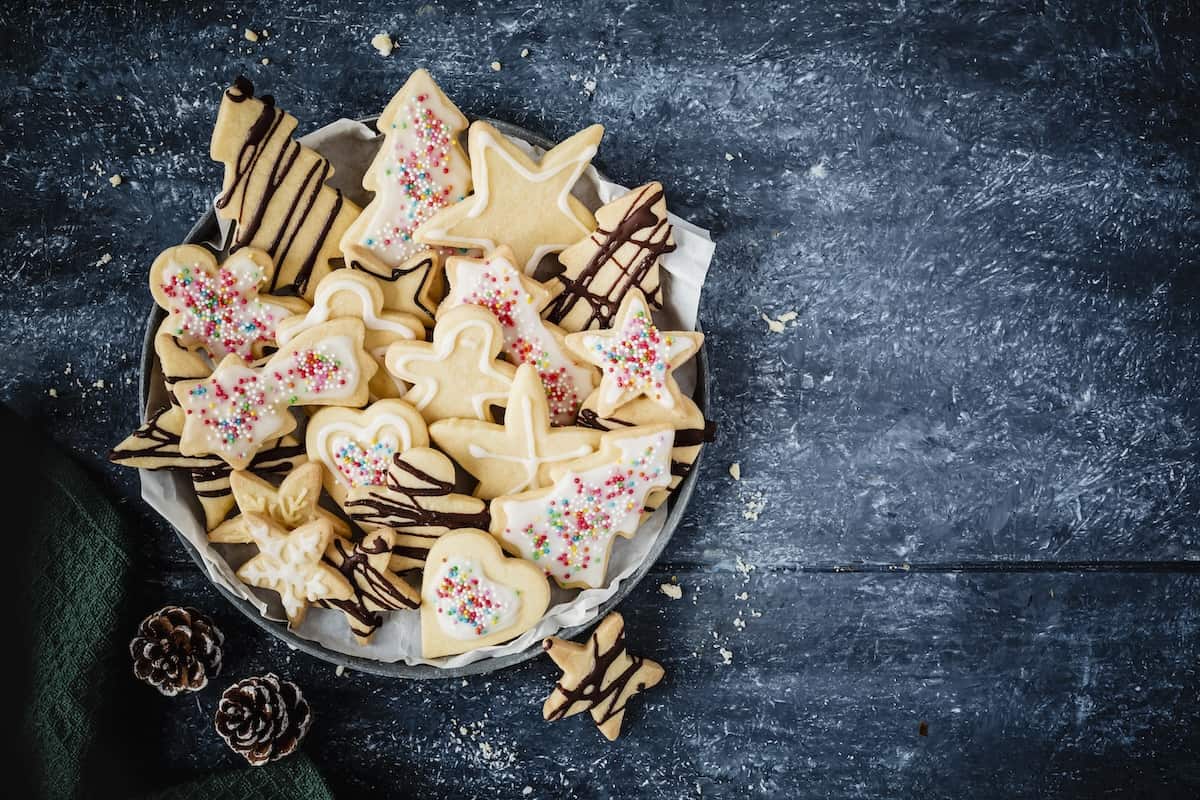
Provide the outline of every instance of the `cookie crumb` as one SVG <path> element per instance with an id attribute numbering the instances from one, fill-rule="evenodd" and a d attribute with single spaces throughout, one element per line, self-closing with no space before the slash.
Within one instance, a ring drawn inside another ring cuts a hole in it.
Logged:
<path id="1" fill-rule="evenodd" d="M 48 391 L 48 395 L 52 398 L 56 398 L 59 396 L 56 388 L 50 388 Z"/>
<path id="2" fill-rule="evenodd" d="M 714 645 L 719 652 L 722 658 L 722 663 L 725 665 L 732 664 L 733 652 L 724 647 L 719 645 Z"/>
<path id="3" fill-rule="evenodd" d="M 526 58 L 529 56 L 530 52 L 528 48 L 523 48 L 520 52 L 520 58 Z M 529 787 L 525 788 L 530 792 L 533 790 Z"/>
<path id="4" fill-rule="evenodd" d="M 756 493 L 746 500 L 743 515 L 744 519 L 751 521 L 758 521 L 760 514 L 765 508 L 766 504 L 765 500 L 760 493 Z"/>
<path id="5" fill-rule="evenodd" d="M 93 388 L 102 389 L 106 388 L 106 382 L 102 379 L 97 379 L 93 384 Z"/>
<path id="6" fill-rule="evenodd" d="M 748 564 L 739 555 L 735 557 L 735 570 L 748 578 L 750 572 L 754 571 L 756 567 L 754 564 Z"/>
<path id="7" fill-rule="evenodd" d="M 70 375 L 72 372 L 72 366 L 70 362 L 68 362 L 65 367 L 63 371 L 63 375 Z"/>
<path id="8" fill-rule="evenodd" d="M 378 32 L 370 41 L 371 46 L 374 47 L 381 56 L 386 57 L 390 56 L 395 48 L 395 43 L 387 32 Z"/>
<path id="9" fill-rule="evenodd" d="M 683 592 L 680 586 L 667 583 L 659 585 L 660 592 L 673 600 L 678 600 L 682 598 Z"/>
<path id="10" fill-rule="evenodd" d="M 263 65 L 269 65 L 270 61 L 269 58 L 263 57 L 265 58 L 262 58 L 260 63 Z"/>
<path id="11" fill-rule="evenodd" d="M 527 796 L 533 793 L 533 787 L 526 785 L 522 790 L 522 796 Z M 526 52 L 528 51 L 523 51 Z"/>
<path id="12" fill-rule="evenodd" d="M 727 152 L 724 155 L 725 160 L 730 162 L 734 160 L 734 156 L 731 153 Z"/>
<path id="13" fill-rule="evenodd" d="M 740 462 L 733 462 L 729 467 L 729 475 L 736 481 L 740 481 L 741 477 Z"/>
<path id="14" fill-rule="evenodd" d="M 486 742 L 480 742 L 480 750 L 482 754 L 485 759 L 491 759 L 493 754 L 493 750 L 490 744 Z"/>
<path id="15" fill-rule="evenodd" d="M 253 43 L 258 42 L 260 37 L 258 33 L 251 29 L 246 28 L 243 33 L 245 40 Z"/>
<path id="16" fill-rule="evenodd" d="M 109 177 L 109 182 L 112 187 L 116 187 L 120 186 L 123 182 L 123 177 L 119 174 L 114 174 Z"/>
<path id="17" fill-rule="evenodd" d="M 778 317 L 779 322 L 786 324 L 793 321 L 798 317 L 798 313 L 794 310 L 789 310 Z"/>
<path id="18" fill-rule="evenodd" d="M 338 678 L 344 676 L 345 672 L 345 665 L 338 665 L 335 670 L 335 674 Z"/>
<path id="19" fill-rule="evenodd" d="M 100 256 L 100 258 L 95 262 L 94 266 L 103 266 L 111 262 L 114 259 L 110 253 L 105 253 Z"/>
<path id="20" fill-rule="evenodd" d="M 498 61 L 493 61 L 490 65 L 491 69 L 496 72 L 501 71 L 502 67 L 501 63 Z"/>
<path id="21" fill-rule="evenodd" d="M 595 79 L 589 78 L 583 82 L 583 89 L 586 94 L 593 95 L 597 87 L 597 83 Z"/>
<path id="22" fill-rule="evenodd" d="M 815 386 L 815 381 L 812 375 L 808 373 L 803 373 L 801 380 L 801 388 L 805 390 L 812 390 Z"/>
<path id="23" fill-rule="evenodd" d="M 779 320 L 773 319 L 763 312 L 759 315 L 767 324 L 769 331 L 773 333 L 781 333 L 785 331 L 785 326 L 783 322 Z"/>
<path id="24" fill-rule="evenodd" d="M 739 616 L 734 619 L 732 623 L 734 627 L 739 630 L 744 630 L 746 624 L 744 620 Z"/>
<path id="25" fill-rule="evenodd" d="M 808 171 L 809 176 L 816 179 L 822 179 L 826 177 L 828 173 L 826 168 L 823 163 L 818 163 L 811 166 Z"/>
<path id="26" fill-rule="evenodd" d="M 752 618 L 762 618 L 762 613 L 750 607 L 749 612 Z"/>
<path id="27" fill-rule="evenodd" d="M 747 592 L 744 591 L 735 595 L 735 599 L 744 601 L 748 600 L 749 596 Z"/>

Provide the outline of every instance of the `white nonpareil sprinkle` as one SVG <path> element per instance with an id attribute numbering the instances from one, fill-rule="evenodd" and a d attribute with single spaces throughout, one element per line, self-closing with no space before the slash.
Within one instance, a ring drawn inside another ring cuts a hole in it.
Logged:
<path id="1" fill-rule="evenodd" d="M 386 57 L 390 56 L 394 49 L 395 45 L 389 34 L 385 32 L 379 32 L 369 42 L 378 52 L 381 56 Z"/>

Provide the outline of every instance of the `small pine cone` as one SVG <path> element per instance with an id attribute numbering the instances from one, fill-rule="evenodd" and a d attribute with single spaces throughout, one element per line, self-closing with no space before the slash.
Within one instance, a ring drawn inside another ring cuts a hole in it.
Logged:
<path id="1" fill-rule="evenodd" d="M 137 634 L 130 644 L 134 673 L 137 678 L 155 687 L 164 695 L 172 696 L 185 691 L 198 691 L 206 686 L 210 677 L 216 677 L 221 670 L 224 636 L 208 616 L 192 607 L 166 606 L 147 617 L 139 625 Z"/>
<path id="2" fill-rule="evenodd" d="M 258 766 L 284 757 L 295 751 L 308 731 L 312 718 L 310 707 L 296 684 L 279 678 L 272 672 L 263 676 L 246 678 L 230 686 L 222 695 L 215 717 L 215 729 L 233 750 L 243 755 L 251 765 Z"/>

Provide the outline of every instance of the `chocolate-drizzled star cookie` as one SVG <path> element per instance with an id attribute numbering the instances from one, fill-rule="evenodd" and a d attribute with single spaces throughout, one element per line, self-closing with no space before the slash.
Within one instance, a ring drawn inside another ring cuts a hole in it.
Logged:
<path id="1" fill-rule="evenodd" d="M 174 385 L 180 381 L 201 379 L 212 373 L 212 363 L 200 350 L 184 345 L 175 333 L 178 329 L 177 325 L 168 315 L 160 324 L 156 332 L 153 343 L 171 403 L 178 404 L 172 392 Z"/>
<path id="2" fill-rule="evenodd" d="M 395 532 L 390 568 L 400 571 L 424 566 L 426 552 L 441 535 L 456 529 L 486 529 L 490 522 L 486 501 L 455 492 L 455 470 L 450 460 L 439 451 L 426 447 L 416 447 L 394 455 L 384 484 L 380 486 L 359 486 L 349 491 L 344 507 L 352 520 L 368 531 L 385 529 Z"/>
<path id="3" fill-rule="evenodd" d="M 353 542 L 346 538 L 332 537 L 324 560 L 344 576 L 353 589 L 353 596 L 346 599 L 328 598 L 318 601 L 325 607 L 338 609 L 344 613 L 359 644 L 368 644 L 373 634 L 383 623 L 382 612 L 418 608 L 421 600 L 420 593 L 393 571 L 390 562 L 395 535 L 391 530 L 375 530 L 365 534 L 363 538 Z"/>
<path id="4" fill-rule="evenodd" d="M 534 368 L 526 364 L 519 367 L 507 402 L 504 425 L 468 419 L 447 419 L 434 423 L 429 430 L 432 440 L 479 481 L 474 493 L 476 497 L 487 499 L 516 493 L 546 485 L 550 482 L 549 469 L 553 464 L 571 461 L 593 453 L 600 442 L 600 434 L 594 430 L 575 426 L 551 427 L 549 409 L 544 390 Z"/>
<path id="5" fill-rule="evenodd" d="M 296 118 L 278 108 L 271 96 L 254 97 L 254 86 L 242 76 L 224 92 L 212 138 L 210 152 L 212 159 L 225 165 L 223 189 L 214 206 L 219 218 L 234 221 L 232 250 L 251 246 L 266 251 L 275 267 L 265 282 L 264 291 L 275 293 L 295 292 L 311 300 L 317 284 L 333 267 L 332 260 L 342 258 L 337 245 L 361 209 L 326 183 L 335 172 L 327 159 L 291 138 L 297 126 Z"/>
<path id="6" fill-rule="evenodd" d="M 150 470 L 169 470 L 185 472 L 190 476 L 197 495 L 205 514 L 206 529 L 211 531 L 219 526 L 236 504 L 231 487 L 231 466 L 216 455 L 184 455 L 178 450 L 185 412 L 176 404 L 159 411 L 110 452 L 109 460 L 119 465 Z M 270 442 L 255 454 L 246 470 L 260 476 L 283 476 L 308 460 L 303 446 L 295 437 L 289 435 Z"/>
<path id="7" fill-rule="evenodd" d="M 655 181 L 631 191 L 595 212 L 598 229 L 559 254 L 558 259 L 564 269 L 553 278 L 564 288 L 544 312 L 545 319 L 573 332 L 595 328 L 610 328 L 614 315 L 630 289 L 640 289 L 654 307 L 661 307 L 660 256 L 675 250 L 662 186 Z"/>
<path id="8" fill-rule="evenodd" d="M 695 332 L 660 331 L 653 321 L 649 307 L 642 292 L 635 289 L 628 292 L 620 307 L 610 330 L 579 332 L 566 337 L 567 347 L 580 358 L 601 367 L 602 375 L 596 401 L 597 412 L 602 416 L 608 416 L 626 403 L 638 397 L 646 397 L 668 410 L 679 403 L 681 394 L 672 372 L 696 353 L 703 344 L 703 335 Z"/>
<path id="9" fill-rule="evenodd" d="M 554 147 L 536 162 L 487 122 L 477 121 L 470 126 L 468 138 L 474 193 L 460 202 L 439 211 L 417 229 L 416 240 L 431 245 L 482 250 L 485 255 L 505 244 L 513 249 L 518 267 L 531 276 L 544 255 L 561 251 L 595 229 L 594 217 L 570 192 L 596 153 L 604 128 L 594 124 Z"/>
<path id="10" fill-rule="evenodd" d="M 623 619 L 619 613 L 613 611 L 600 624 L 585 643 L 578 644 L 556 637 L 549 637 L 543 641 L 543 649 L 563 671 L 563 675 L 543 705 L 543 717 L 549 721 L 556 721 L 587 710 L 603 735 L 611 742 L 619 736 L 627 701 L 635 694 L 658 684 L 666 673 L 657 662 L 628 654 L 625 644 Z"/>
<path id="11" fill-rule="evenodd" d="M 424 325 L 433 325 L 433 315 L 443 284 L 440 254 L 414 238 L 415 229 L 441 208 L 465 199 L 471 188 L 470 164 L 457 139 L 467 129 L 468 120 L 441 90 L 427 71 L 421 69 L 414 71 L 401 89 L 394 95 L 376 123 L 384 141 L 362 180 L 363 188 L 375 194 L 373 199 L 342 237 L 340 246 L 348 265 L 368 273 L 392 286 L 388 293 L 395 297 L 394 309 L 415 314 Z"/>
<path id="12" fill-rule="evenodd" d="M 314 520 L 294 529 L 286 529 L 267 516 L 247 512 L 244 524 L 259 552 L 236 571 L 237 577 L 248 585 L 272 590 L 279 595 L 290 627 L 298 626 L 303 621 L 310 603 L 322 600 L 348 600 L 354 598 L 354 589 L 343 574 L 322 559 L 335 535 L 329 521 Z"/>
<path id="13" fill-rule="evenodd" d="M 432 343 L 416 341 L 395 343 L 387 351 L 385 365 L 391 375 L 413 385 L 403 398 L 415 407 L 429 424 L 445 418 L 472 418 L 493 421 L 493 406 L 503 405 L 511 388 L 515 367 L 497 358 L 504 346 L 504 335 L 499 323 L 491 313 L 475 305 L 461 305 L 441 313 L 434 328 Z"/>

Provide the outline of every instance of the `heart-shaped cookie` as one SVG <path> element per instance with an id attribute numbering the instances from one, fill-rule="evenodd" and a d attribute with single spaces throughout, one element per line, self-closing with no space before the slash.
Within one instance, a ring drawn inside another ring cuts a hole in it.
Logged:
<path id="1" fill-rule="evenodd" d="M 550 596 L 549 584 L 541 570 L 524 559 L 505 557 L 496 541 L 485 532 L 467 529 L 448 533 L 439 538 L 429 551 L 422 583 L 421 623 L 423 656 L 429 658 L 457 654 L 511 640 L 533 627 L 546 611 Z"/>
<path id="2" fill-rule="evenodd" d="M 426 425 L 420 414 L 407 402 L 397 399 L 379 400 L 363 410 L 343 408 L 325 408 L 312 415 L 306 431 L 306 447 L 310 459 L 319 462 L 325 467 L 324 484 L 326 490 L 339 505 L 343 504 L 350 490 L 363 486 L 384 485 L 393 456 L 415 447 L 426 447 L 429 443 Z"/>

